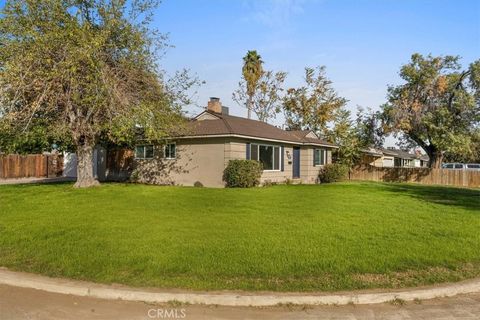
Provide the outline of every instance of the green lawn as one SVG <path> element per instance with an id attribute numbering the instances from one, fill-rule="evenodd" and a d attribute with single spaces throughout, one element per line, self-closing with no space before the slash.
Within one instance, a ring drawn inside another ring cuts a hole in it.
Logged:
<path id="1" fill-rule="evenodd" d="M 340 183 L 342 184 L 281 186 L 250 189 L 219 189 L 168 187 L 121 184 L 106 184 L 94 189 L 78 190 L 67 184 L 0 186 L 0 265 L 11 269 L 99 282 L 169 288 L 301 291 L 353 289 L 375 287 L 400 287 L 459 280 L 480 275 L 480 190 L 398 184 L 362 183 Z"/>

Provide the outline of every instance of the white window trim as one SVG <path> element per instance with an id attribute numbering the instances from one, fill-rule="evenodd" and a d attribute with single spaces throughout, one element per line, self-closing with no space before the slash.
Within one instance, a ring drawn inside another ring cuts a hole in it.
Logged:
<path id="1" fill-rule="evenodd" d="M 275 167 L 275 160 L 274 151 L 277 146 L 279 150 L 279 169 L 271 169 L 263 170 L 263 172 L 281 172 L 282 164 L 282 149 L 280 145 L 258 144 L 260 143 L 250 143 L 250 159 L 252 160 L 251 155 L 252 157 L 252 150 L 251 152 L 252 145 L 257 145 L 258 147 L 258 160 L 254 159 L 252 159 L 260 162 L 260 146 L 268 147 L 272 147 L 273 148 L 272 157 L 272 167 Z"/>
<path id="2" fill-rule="evenodd" d="M 177 156 L 177 153 L 176 142 L 171 142 L 166 144 L 165 144 L 163 148 L 163 158 L 167 160 L 175 160 Z M 173 145 L 171 144 L 175 145 L 175 157 L 166 157 L 166 149 L 168 145 Z"/>
<path id="3" fill-rule="evenodd" d="M 315 151 L 318 150 L 322 151 L 324 154 L 324 163 L 322 164 L 315 164 L 314 167 L 322 167 L 326 165 L 327 163 L 327 149 L 323 148 L 315 148 L 313 152 L 314 152 L 313 156 L 315 159 Z"/>
<path id="4" fill-rule="evenodd" d="M 136 145 L 135 148 L 135 159 L 142 160 L 150 160 L 154 158 L 155 154 L 155 149 L 153 145 L 151 144 L 142 144 L 140 145 Z M 146 151 L 145 147 L 148 147 L 146 146 L 151 146 L 152 148 L 152 157 L 146 157 Z M 142 157 L 138 157 L 137 154 L 137 147 L 143 147 L 143 155 Z"/>

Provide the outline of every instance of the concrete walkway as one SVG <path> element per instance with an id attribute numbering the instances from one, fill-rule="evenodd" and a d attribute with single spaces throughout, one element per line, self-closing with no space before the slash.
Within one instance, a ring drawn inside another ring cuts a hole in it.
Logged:
<path id="1" fill-rule="evenodd" d="M 90 297 L 114 300 L 121 300 L 154 303 L 168 303 L 174 301 L 183 303 L 194 304 L 232 306 L 254 306 L 258 307 L 273 306 L 281 304 L 310 305 L 328 305 L 371 304 L 395 301 L 411 301 L 431 299 L 439 297 L 450 297 L 460 294 L 480 293 L 480 279 L 428 287 L 402 290 L 381 291 L 377 290 L 348 292 L 331 294 L 289 293 L 223 292 L 200 292 L 176 290 L 153 290 L 126 287 L 117 285 L 103 285 L 94 283 L 65 279 L 51 278 L 33 274 L 10 271 L 4 268 L 0 268 L 0 284 L 11 286 L 41 290 L 53 293 L 67 294 L 82 297 Z"/>
<path id="2" fill-rule="evenodd" d="M 281 319 L 296 320 L 330 319 L 343 320 L 451 320 L 455 319 L 470 320 L 480 320 L 480 294 L 463 295 L 450 298 L 440 298 L 431 300 L 411 302 L 402 305 L 398 304 L 390 304 L 331 306 L 300 307 L 283 306 L 258 308 L 252 307 L 233 307 L 190 305 L 180 305 L 168 304 L 164 305 L 136 302 L 104 300 L 88 297 L 81 297 L 51 293 L 37 290 L 0 285 L 0 319 L 5 320 L 130 320 L 164 319 L 209 320 L 220 320 L 229 319 L 233 320 L 248 319 L 277 320 Z"/>
<path id="3" fill-rule="evenodd" d="M 4 185 L 25 184 L 46 183 L 65 182 L 72 182 L 76 181 L 76 178 L 67 177 L 43 178 L 29 177 L 31 178 L 6 179 L 0 179 L 0 185 Z"/>

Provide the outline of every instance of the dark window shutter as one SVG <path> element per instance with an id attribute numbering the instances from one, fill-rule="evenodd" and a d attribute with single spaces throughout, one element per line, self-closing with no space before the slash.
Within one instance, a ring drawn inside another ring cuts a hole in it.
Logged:
<path id="1" fill-rule="evenodd" d="M 250 153 L 251 149 L 250 147 L 250 143 L 247 143 L 246 146 L 246 159 L 249 160 L 250 160 Z"/>
<path id="2" fill-rule="evenodd" d="M 313 149 L 313 166 L 317 165 L 316 164 L 316 160 L 318 153 L 317 154 L 317 149 Z"/>
<path id="3" fill-rule="evenodd" d="M 280 150 L 281 156 L 280 155 L 281 161 L 281 170 L 283 173 L 284 169 L 284 146 L 281 146 Z"/>

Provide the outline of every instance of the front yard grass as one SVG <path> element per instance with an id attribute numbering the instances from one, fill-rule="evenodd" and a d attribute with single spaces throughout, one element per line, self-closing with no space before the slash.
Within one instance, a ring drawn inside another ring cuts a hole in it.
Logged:
<path id="1" fill-rule="evenodd" d="M 127 184 L 105 184 L 98 188 L 78 190 L 67 184 L 0 186 L 0 265 L 10 269 L 105 283 L 119 283 L 136 286 L 209 290 L 224 289 L 293 291 L 324 291 L 381 287 L 404 287 L 459 280 L 480 275 L 480 190 L 399 184 L 363 183 L 340 183 L 327 185 L 302 185 L 247 189 L 217 189 L 151 186 Z"/>

